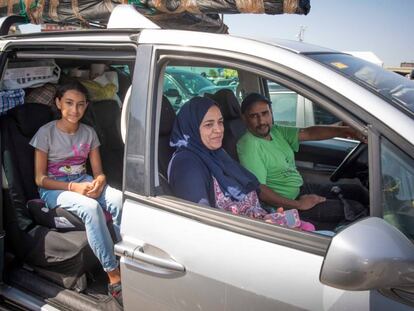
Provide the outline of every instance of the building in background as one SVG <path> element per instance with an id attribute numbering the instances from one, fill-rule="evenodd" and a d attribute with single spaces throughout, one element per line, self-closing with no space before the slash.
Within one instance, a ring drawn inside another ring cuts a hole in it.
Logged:
<path id="1" fill-rule="evenodd" d="M 413 69 L 414 71 L 414 62 L 402 62 L 399 67 L 387 67 L 386 69 L 393 71 L 401 75 L 409 77 L 412 79 L 414 78 L 413 75 L 414 77 Z"/>

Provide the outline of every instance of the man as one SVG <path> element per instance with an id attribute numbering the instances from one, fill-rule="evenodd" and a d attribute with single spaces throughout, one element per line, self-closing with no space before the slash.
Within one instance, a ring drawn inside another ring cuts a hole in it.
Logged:
<path id="1" fill-rule="evenodd" d="M 263 202 L 271 207 L 297 208 L 303 219 L 312 221 L 317 224 L 317 229 L 332 229 L 347 218 L 347 213 L 356 215 L 364 212 L 365 208 L 361 203 L 349 200 L 345 203 L 350 210 L 344 212 L 344 202 L 339 200 L 336 194 L 331 193 L 331 185 L 322 185 L 304 184 L 302 177 L 295 166 L 294 153 L 298 151 L 300 141 L 329 139 L 334 137 L 357 138 L 364 140 L 362 135 L 348 126 L 314 126 L 302 129 L 273 125 L 270 100 L 258 93 L 252 93 L 243 100 L 241 107 L 242 117 L 248 130 L 238 141 L 237 150 L 241 164 L 255 174 L 261 184 L 259 198 Z M 368 195 L 361 187 L 352 185 L 341 185 L 348 199 L 357 199 L 368 205 Z"/>

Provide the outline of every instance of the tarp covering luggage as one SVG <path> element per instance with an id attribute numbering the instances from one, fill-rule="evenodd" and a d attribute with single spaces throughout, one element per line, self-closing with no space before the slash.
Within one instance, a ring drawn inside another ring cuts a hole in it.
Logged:
<path id="1" fill-rule="evenodd" d="M 221 33 L 227 32 L 227 28 L 222 21 L 218 14 L 256 13 L 273 14 L 307 14 L 310 9 L 310 0 L 104 0 L 100 1 L 94 0 L 0 0 L 0 16 L 15 14 L 27 17 L 34 24 L 44 23 L 79 24 L 86 27 L 91 26 L 105 27 L 110 14 L 115 6 L 121 4 L 132 4 L 142 13 L 163 28 L 195 30 Z"/>

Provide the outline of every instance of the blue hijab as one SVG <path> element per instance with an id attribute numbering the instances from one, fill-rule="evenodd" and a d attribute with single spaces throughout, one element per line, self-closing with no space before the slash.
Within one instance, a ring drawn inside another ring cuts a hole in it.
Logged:
<path id="1" fill-rule="evenodd" d="M 202 160 L 209 170 L 211 175 L 215 177 L 219 184 L 221 189 L 226 196 L 229 196 L 238 201 L 244 198 L 246 194 L 258 189 L 259 183 L 256 177 L 229 156 L 223 148 L 215 150 L 210 150 L 202 143 L 199 129 L 204 116 L 211 107 L 216 104 L 213 100 L 203 97 L 194 97 L 181 108 L 176 118 L 173 128 L 170 140 L 170 145 L 177 148 L 176 154 L 184 150 L 191 151 Z"/>

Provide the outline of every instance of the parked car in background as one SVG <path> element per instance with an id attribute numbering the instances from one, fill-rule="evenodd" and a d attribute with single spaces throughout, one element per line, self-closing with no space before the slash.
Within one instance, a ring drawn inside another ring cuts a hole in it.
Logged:
<path id="1" fill-rule="evenodd" d="M 217 85 L 202 75 L 185 69 L 169 68 L 165 69 L 165 76 L 163 90 L 164 95 L 167 97 L 172 104 L 175 110 L 179 110 L 182 105 L 191 98 L 195 96 L 202 96 L 206 93 L 214 93 L 221 89 L 229 89 L 236 93 L 237 84 L 227 85 Z"/>
<path id="2" fill-rule="evenodd" d="M 238 84 L 238 78 L 234 77 L 235 78 L 218 78 L 213 81 L 217 86 L 237 86 Z"/>

